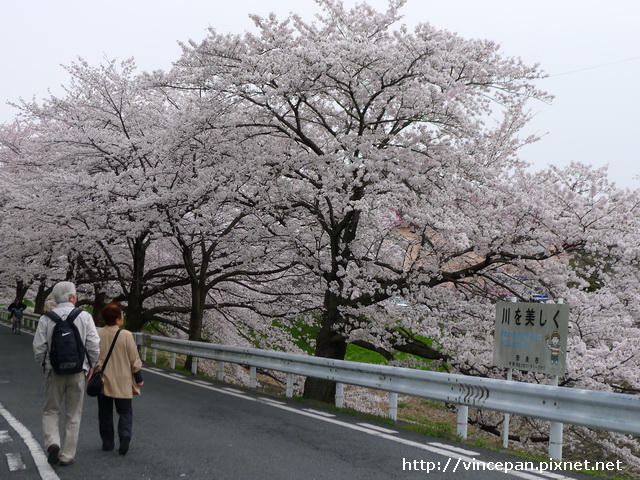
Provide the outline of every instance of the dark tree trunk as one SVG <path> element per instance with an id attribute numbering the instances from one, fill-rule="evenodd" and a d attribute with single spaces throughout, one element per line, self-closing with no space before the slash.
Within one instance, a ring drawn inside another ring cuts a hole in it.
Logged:
<path id="1" fill-rule="evenodd" d="M 94 322 L 96 326 L 100 327 L 104 326 L 104 320 L 102 319 L 101 312 L 102 309 L 106 303 L 106 293 L 100 289 L 100 285 L 94 285 L 94 293 L 95 291 L 93 302 L 93 314 Z"/>
<path id="2" fill-rule="evenodd" d="M 30 286 L 31 285 L 26 283 L 21 280 L 17 280 L 16 283 L 16 294 L 15 298 L 18 298 L 24 301 L 26 293 L 28 292 Z"/>
<path id="3" fill-rule="evenodd" d="M 189 326 L 189 340 L 196 341 L 202 341 L 203 316 L 206 294 L 206 287 L 199 282 L 192 282 L 191 289 L 191 308 Z M 193 356 L 187 356 L 185 364 L 185 368 L 191 371 L 193 360 Z"/>
<path id="4" fill-rule="evenodd" d="M 344 360 L 347 348 L 347 344 L 342 333 L 345 320 L 340 312 L 341 300 L 340 296 L 332 291 L 331 286 L 334 281 L 342 288 L 342 280 L 338 274 L 341 269 L 346 270 L 348 266 L 345 260 L 338 260 L 339 256 L 344 259 L 351 257 L 347 246 L 353 239 L 358 225 L 359 213 L 353 211 L 344 218 L 344 238 L 340 239 L 340 235 L 330 235 L 331 240 L 332 272 L 325 278 L 326 287 L 323 304 L 322 324 L 316 338 L 316 345 L 315 356 L 340 360 Z M 326 403 L 335 403 L 336 385 L 335 381 L 307 377 L 305 384 L 303 398 L 320 401 Z"/>
<path id="5" fill-rule="evenodd" d="M 341 319 L 337 310 L 332 308 L 324 313 L 321 327 L 316 338 L 316 345 L 315 356 L 333 359 L 344 360 L 347 348 L 347 344 L 343 336 L 335 330 L 335 325 L 339 324 Z M 335 402 L 336 386 L 335 382 L 328 380 L 308 377 L 305 383 L 303 396 L 304 398 L 333 404 Z"/>
<path id="6" fill-rule="evenodd" d="M 50 287 L 47 287 L 44 282 L 41 282 L 38 287 L 38 288 L 34 302 L 34 312 L 40 314 L 44 313 L 47 298 L 54 288 Z"/>
<path id="7" fill-rule="evenodd" d="M 127 296 L 127 307 L 126 328 L 131 331 L 138 332 L 142 330 L 146 321 L 143 314 L 143 298 L 145 281 L 144 276 L 145 269 L 146 251 L 148 244 L 143 238 L 137 238 L 131 242 L 132 256 L 133 263 L 132 270 L 132 277 L 130 290 Z"/>

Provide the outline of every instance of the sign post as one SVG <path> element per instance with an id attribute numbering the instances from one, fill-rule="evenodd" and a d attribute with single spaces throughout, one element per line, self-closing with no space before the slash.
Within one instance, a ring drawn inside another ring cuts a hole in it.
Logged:
<path id="1" fill-rule="evenodd" d="M 543 303 L 499 302 L 496 306 L 493 359 L 494 366 L 508 368 L 508 380 L 511 380 L 512 369 L 542 373 L 554 376 L 554 381 L 557 386 L 558 377 L 565 374 L 569 307 L 560 300 L 557 304 Z M 551 426 L 549 451 L 552 459 L 561 460 L 562 452 L 562 425 L 554 422 Z M 505 424 L 503 432 L 503 446 L 507 447 L 508 441 L 509 415 L 505 415 Z"/>

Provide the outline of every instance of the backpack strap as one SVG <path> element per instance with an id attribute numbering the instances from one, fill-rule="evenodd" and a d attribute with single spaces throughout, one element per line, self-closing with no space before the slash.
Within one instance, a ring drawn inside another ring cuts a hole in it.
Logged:
<path id="1" fill-rule="evenodd" d="M 59 315 L 52 311 L 48 311 L 44 313 L 44 316 L 46 316 L 56 323 L 60 322 L 62 320 Z"/>
<path id="2" fill-rule="evenodd" d="M 94 368 L 90 360 L 89 355 L 84 344 L 77 328 L 73 328 L 75 319 L 84 311 L 78 308 L 74 308 L 67 316 L 66 320 L 72 327 L 73 332 L 76 337 L 77 344 L 82 344 L 85 351 L 85 355 L 87 359 L 90 368 Z"/>
<path id="3" fill-rule="evenodd" d="M 82 313 L 82 310 L 78 308 L 74 308 L 68 315 L 66 319 L 66 321 L 72 324 L 77 317 Z"/>

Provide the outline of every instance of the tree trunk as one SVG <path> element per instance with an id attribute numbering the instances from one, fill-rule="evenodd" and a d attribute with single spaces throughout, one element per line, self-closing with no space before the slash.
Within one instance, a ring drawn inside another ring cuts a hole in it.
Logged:
<path id="1" fill-rule="evenodd" d="M 45 282 L 40 282 L 36 295 L 34 302 L 34 312 L 40 314 L 44 313 L 47 299 L 53 288 L 51 287 L 46 287 Z"/>
<path id="2" fill-rule="evenodd" d="M 200 282 L 196 281 L 191 283 L 191 308 L 189 326 L 189 340 L 196 341 L 201 341 L 202 339 L 203 317 L 206 294 L 206 286 L 203 285 L 204 282 Z M 186 369 L 191 370 L 193 361 L 193 356 L 187 356 L 185 364 Z"/>
<path id="3" fill-rule="evenodd" d="M 101 327 L 104 326 L 104 321 L 101 315 L 101 311 L 106 303 L 106 294 L 102 289 L 101 291 L 100 285 L 94 285 L 94 298 L 92 308 L 93 306 L 93 314 L 94 322 L 97 327 Z"/>
<path id="4" fill-rule="evenodd" d="M 17 298 L 23 301 L 26 294 L 29 289 L 30 285 L 26 283 L 21 280 L 17 280 L 16 283 L 16 294 L 15 298 Z"/>
<path id="5" fill-rule="evenodd" d="M 323 314 L 323 318 L 322 325 L 316 337 L 316 347 L 315 356 L 333 359 L 344 360 L 347 348 L 347 344 L 343 336 L 339 333 L 335 331 L 334 327 L 340 319 L 337 310 L 333 309 Z M 303 398 L 334 404 L 335 400 L 336 386 L 335 381 L 308 377 L 305 383 Z"/>
<path id="6" fill-rule="evenodd" d="M 131 243 L 132 253 L 132 277 L 130 289 L 127 299 L 128 306 L 127 307 L 126 328 L 133 332 L 137 332 L 141 331 L 146 321 L 143 315 L 143 308 L 142 304 L 144 299 L 143 292 L 145 281 L 144 277 L 147 243 L 144 238 L 135 238 Z"/>

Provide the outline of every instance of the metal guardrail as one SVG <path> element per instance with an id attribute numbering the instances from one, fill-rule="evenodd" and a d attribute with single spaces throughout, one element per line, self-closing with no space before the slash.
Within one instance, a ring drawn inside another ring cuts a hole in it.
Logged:
<path id="1" fill-rule="evenodd" d="M 171 368 L 175 368 L 175 354 L 193 356 L 192 371 L 197 373 L 197 358 L 217 361 L 218 380 L 224 381 L 224 363 L 231 363 L 250 366 L 250 387 L 257 387 L 256 368 L 286 373 L 286 397 L 293 396 L 293 375 L 318 378 L 336 382 L 336 406 L 342 408 L 344 400 L 344 385 L 355 385 L 389 392 L 389 417 L 397 420 L 397 395 L 402 394 L 435 400 L 458 405 L 458 434 L 462 439 L 467 437 L 467 420 L 469 407 L 491 410 L 550 421 L 557 425 L 565 423 L 637 436 L 640 436 L 640 396 L 561 387 L 426 371 L 406 368 L 368 364 L 250 348 L 220 345 L 134 333 L 137 344 L 141 347 L 143 359 L 147 358 L 147 349 L 152 349 L 152 362 L 156 363 L 158 350 L 171 353 Z M 550 443 L 551 458 L 561 460 L 562 429 L 552 428 Z M 39 315 L 26 313 L 23 319 L 23 327 L 35 329 Z M 0 312 L 0 320 L 7 321 L 8 312 Z"/>
<path id="2" fill-rule="evenodd" d="M 37 326 L 38 320 L 40 317 L 40 315 L 32 313 L 24 312 L 22 322 L 22 327 L 30 330 L 35 330 Z M 0 321 L 9 322 L 8 318 L 10 313 L 7 311 L 0 311 Z"/>
<path id="3" fill-rule="evenodd" d="M 287 396 L 292 396 L 292 375 L 299 375 L 329 380 L 337 382 L 336 406 L 343 407 L 343 385 L 355 385 L 388 391 L 390 395 L 390 417 L 395 419 L 397 412 L 397 393 L 431 399 L 458 405 L 458 436 L 466 438 L 468 407 L 485 409 L 546 420 L 557 424 L 567 423 L 585 427 L 640 436 L 640 396 L 595 391 L 426 371 L 397 367 L 367 364 L 280 352 L 220 345 L 154 336 L 136 333 L 136 341 L 144 349 L 152 349 L 155 363 L 157 350 L 218 361 L 218 379 L 223 380 L 225 362 L 247 365 L 251 368 L 251 387 L 256 387 L 256 367 L 287 373 Z M 550 452 L 553 459 L 561 460 L 562 428 L 551 429 Z"/>

